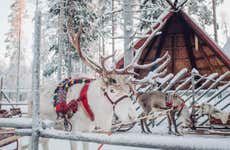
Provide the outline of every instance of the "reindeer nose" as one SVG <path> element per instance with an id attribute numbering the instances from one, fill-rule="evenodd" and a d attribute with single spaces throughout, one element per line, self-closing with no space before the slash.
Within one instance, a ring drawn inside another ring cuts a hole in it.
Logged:
<path id="1" fill-rule="evenodd" d="M 131 120 L 131 121 L 135 119 L 129 114 L 128 115 L 129 120 Z"/>

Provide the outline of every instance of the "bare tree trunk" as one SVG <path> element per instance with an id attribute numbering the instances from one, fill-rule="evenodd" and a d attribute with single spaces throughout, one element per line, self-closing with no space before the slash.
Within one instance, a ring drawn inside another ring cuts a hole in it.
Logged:
<path id="1" fill-rule="evenodd" d="M 2 98 L 3 94 L 2 96 L 3 83 L 3 77 L 1 77 L 0 82 L 0 103 L 2 100 Z M 1 106 L 0 104 L 0 108 L 1 110 Z"/>
<path id="2" fill-rule="evenodd" d="M 227 41 L 229 36 L 228 31 L 228 25 L 226 21 L 223 23 L 223 29 L 224 27 L 223 31 L 224 29 L 224 33 L 225 35 Z"/>
<path id="3" fill-rule="evenodd" d="M 21 64 L 20 66 L 21 60 L 20 61 L 21 55 L 21 30 L 22 26 L 21 28 L 22 24 L 22 10 L 23 12 L 22 8 L 23 10 L 22 5 L 24 4 L 22 4 L 23 2 L 21 0 L 17 3 L 19 3 L 18 5 L 19 9 L 18 7 L 19 11 L 18 20 L 18 46 L 17 61 L 17 81 L 16 96 L 16 102 L 18 102 L 20 98 L 20 78 L 19 80 L 20 72 L 20 68 Z"/>
<path id="4" fill-rule="evenodd" d="M 105 55 L 105 41 L 103 36 L 102 39 L 102 55 Z"/>
<path id="5" fill-rule="evenodd" d="M 71 77 L 72 69 L 72 63 L 71 50 L 70 45 L 68 45 L 68 54 L 67 55 L 68 59 L 67 57 L 68 62 L 67 67 L 68 65 L 67 72 L 67 76 L 70 77 Z"/>
<path id="6" fill-rule="evenodd" d="M 214 35 L 215 42 L 218 43 L 218 39 L 217 26 L 217 22 L 216 18 L 217 20 L 216 15 L 216 0 L 212 0 L 212 4 L 213 14 L 213 21 Z"/>
<path id="7" fill-rule="evenodd" d="M 60 8 L 60 11 L 58 21 L 58 66 L 57 79 L 60 81 L 62 78 L 62 69 L 63 53 L 63 47 L 64 49 L 63 44 L 64 44 L 63 40 L 63 36 L 64 32 L 63 34 L 64 30 L 63 32 L 64 16 L 64 0 L 60 0 L 59 4 Z"/>
<path id="8" fill-rule="evenodd" d="M 131 7 L 132 1 L 130 0 L 123 0 L 123 7 L 124 23 L 124 51 L 125 49 L 124 54 L 124 66 L 127 66 L 131 61 L 133 57 L 133 53 L 131 48 L 130 47 L 131 39 L 132 41 L 131 37 L 133 29 L 133 22 L 132 17 L 133 19 L 132 9 L 132 5 Z"/>
<path id="9" fill-rule="evenodd" d="M 115 26 L 114 15 L 113 10 L 114 12 L 114 0 L 112 0 L 112 7 L 111 5 L 112 9 L 112 53 L 114 53 L 115 49 L 115 38 L 114 40 L 115 32 Z M 112 59 L 112 60 L 114 64 L 115 60 L 114 55 Z"/>
<path id="10" fill-rule="evenodd" d="M 39 92 L 40 88 L 40 51 L 41 33 L 41 13 L 38 9 L 38 0 L 36 0 L 35 20 L 35 24 L 34 41 L 33 60 L 33 64 L 32 81 L 33 100 L 32 121 L 32 140 L 30 146 L 30 150 L 38 150 L 39 148 L 39 118 L 40 100 L 40 96 Z"/>

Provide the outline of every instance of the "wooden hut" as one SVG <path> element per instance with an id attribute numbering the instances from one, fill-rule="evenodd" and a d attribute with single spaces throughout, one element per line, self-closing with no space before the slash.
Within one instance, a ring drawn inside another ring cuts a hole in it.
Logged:
<path id="1" fill-rule="evenodd" d="M 147 42 L 141 57 L 138 64 L 143 64 L 151 62 L 163 55 L 167 50 L 171 57 L 171 61 L 168 67 L 168 73 L 176 73 L 183 68 L 187 68 L 190 72 L 194 67 L 202 74 L 210 74 L 215 72 L 221 74 L 225 73 L 226 71 L 230 71 L 230 62 L 229 58 L 225 55 L 215 42 L 192 20 L 183 10 L 172 7 L 161 15 L 156 24 L 154 24 L 148 33 L 149 35 L 154 32 L 156 34 Z M 146 76 L 150 70 L 153 70 L 155 66 L 154 66 L 148 70 L 134 70 L 140 74 L 140 78 Z M 145 43 L 147 38 L 143 38 L 138 41 L 135 45 L 134 50 L 138 49 Z M 123 58 L 117 63 L 117 67 L 123 67 Z"/>

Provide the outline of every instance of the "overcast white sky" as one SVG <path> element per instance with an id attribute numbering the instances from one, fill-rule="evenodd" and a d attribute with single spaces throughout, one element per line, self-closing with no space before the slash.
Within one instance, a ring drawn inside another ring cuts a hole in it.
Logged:
<path id="1" fill-rule="evenodd" d="M 0 38 L 0 56 L 1 54 L 0 59 L 5 49 L 5 44 L 4 42 L 5 38 L 4 34 L 7 32 L 9 24 L 8 23 L 8 18 L 7 18 L 10 12 L 10 6 L 13 0 L 0 0 Z M 229 19 L 230 21 L 230 8 L 229 10 L 230 4 L 230 0 L 224 0 L 224 4 L 218 8 L 218 21 L 221 21 L 221 17 L 219 16 L 224 15 L 228 21 Z M 222 39 L 224 38 L 220 36 L 224 34 L 223 33 L 219 33 L 219 37 L 221 42 L 221 46 L 225 41 L 225 39 Z M 27 31 L 24 32 L 30 32 L 31 30 L 31 29 Z M 26 0 L 31 2 L 33 0 Z M 31 16 L 34 14 L 30 14 Z M 32 28 L 33 26 L 29 27 Z M 32 33 L 27 33 L 30 34 Z"/>

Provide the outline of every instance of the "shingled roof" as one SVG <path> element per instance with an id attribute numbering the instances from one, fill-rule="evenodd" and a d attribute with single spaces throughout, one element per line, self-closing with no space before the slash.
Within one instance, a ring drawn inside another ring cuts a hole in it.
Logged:
<path id="1" fill-rule="evenodd" d="M 202 74 L 210 74 L 214 72 L 221 74 L 225 73 L 226 71 L 230 71 L 230 62 L 229 58 L 225 55 L 219 47 L 199 26 L 182 10 L 175 10 L 172 8 L 163 13 L 157 23 L 152 26 L 152 30 L 146 33 L 150 35 L 154 32 L 157 33 L 146 44 L 145 48 L 139 61 L 139 64 L 143 64 L 151 62 L 163 55 L 165 51 L 168 51 L 172 58 L 171 62 L 168 66 L 168 73 L 176 73 L 183 68 L 187 68 L 190 72 L 194 67 Z M 134 46 L 134 50 L 136 50 L 142 46 L 146 42 L 147 38 L 143 38 L 138 41 Z M 141 78 L 147 75 L 148 72 L 157 66 L 154 66 L 148 70 L 134 70 L 139 73 Z M 124 60 L 122 59 L 117 63 L 117 67 L 122 68 Z"/>

